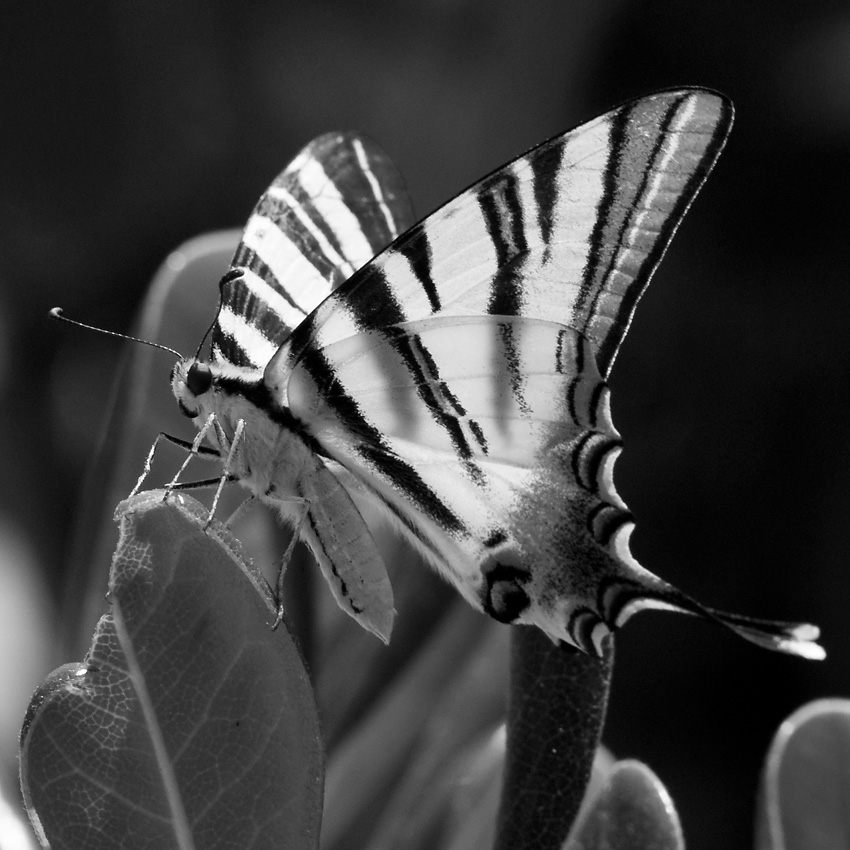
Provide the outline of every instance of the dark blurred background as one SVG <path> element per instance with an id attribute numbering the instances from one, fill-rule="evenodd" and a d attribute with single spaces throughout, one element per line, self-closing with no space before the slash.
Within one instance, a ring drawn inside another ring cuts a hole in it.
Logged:
<path id="1" fill-rule="evenodd" d="M 620 640 L 606 741 L 617 756 L 642 758 L 661 776 L 679 807 L 691 850 L 751 847 L 751 819 L 761 759 L 778 723 L 805 700 L 850 692 L 849 574 L 845 546 L 850 509 L 850 439 L 846 428 L 850 302 L 845 255 L 850 228 L 850 7 L 844 0 L 781 4 L 771 0 L 702 3 L 577 0 L 447 0 L 286 3 L 148 0 L 144 3 L 29 4 L 3 10 L 0 88 L 5 155 L 0 160 L 0 417 L 3 440 L 0 535 L 3 582 L 41 582 L 42 608 L 19 606 L 35 632 L 8 636 L 3 655 L 25 661 L 24 695 L 53 664 L 70 660 L 48 646 L 63 594 L 63 569 L 76 498 L 102 427 L 119 352 L 110 340 L 48 323 L 46 310 L 59 303 L 72 315 L 118 331 L 129 329 L 148 282 L 168 252 L 190 236 L 241 224 L 266 185 L 303 143 L 329 129 L 359 129 L 377 138 L 405 175 L 418 214 L 422 216 L 474 179 L 536 142 L 635 96 L 675 85 L 712 86 L 734 99 L 738 117 L 726 152 L 683 226 L 640 308 L 613 373 L 613 413 L 627 446 L 618 466 L 618 487 L 639 520 L 633 549 L 643 564 L 709 605 L 755 615 L 808 620 L 822 625 L 829 659 L 820 665 L 772 655 L 687 618 L 645 615 L 630 623 Z M 212 317 L 217 289 L 211 280 L 210 299 L 197 308 Z M 12 731 L 26 704 L 12 705 Z M 161 392 L 169 394 L 165 357 Z"/>

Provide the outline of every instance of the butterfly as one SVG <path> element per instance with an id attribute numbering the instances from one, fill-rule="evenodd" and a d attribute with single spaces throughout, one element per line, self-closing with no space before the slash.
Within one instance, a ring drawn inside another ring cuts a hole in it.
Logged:
<path id="1" fill-rule="evenodd" d="M 686 211 L 721 153 L 732 122 L 732 104 L 718 93 L 694 88 L 661 92 L 629 102 L 567 133 L 553 137 L 485 177 L 414 226 L 403 182 L 385 154 L 369 138 L 353 133 L 324 134 L 307 146 L 266 190 L 251 215 L 229 270 L 222 279 L 209 359 L 181 358 L 172 371 L 172 389 L 179 405 L 225 462 L 225 473 L 275 508 L 312 552 L 339 606 L 381 639 L 388 641 L 394 616 L 392 588 L 365 515 L 381 514 L 475 607 L 502 622 L 537 626 L 555 641 L 600 655 L 610 634 L 641 608 L 671 609 L 718 621 L 761 646 L 812 658 L 823 657 L 816 626 L 750 619 L 706 608 L 640 566 L 628 551 L 633 518 L 614 488 L 613 466 L 622 444 L 610 418 L 607 377 L 640 297 Z"/>

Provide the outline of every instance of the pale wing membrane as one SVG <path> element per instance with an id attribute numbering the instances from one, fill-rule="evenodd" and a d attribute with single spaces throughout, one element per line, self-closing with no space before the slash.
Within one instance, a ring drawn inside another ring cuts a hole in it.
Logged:
<path id="1" fill-rule="evenodd" d="M 262 196 L 249 219 L 231 265 L 232 272 L 222 282 L 221 310 L 213 330 L 212 349 L 213 361 L 248 368 L 263 368 L 287 336 L 322 300 L 412 224 L 412 212 L 401 177 L 384 153 L 370 139 L 351 133 L 334 133 L 321 136 L 301 151 Z"/>
<path id="2" fill-rule="evenodd" d="M 689 89 L 661 93 L 629 103 L 567 134 L 550 139 L 468 189 L 412 229 L 360 271 L 304 321 L 277 359 L 292 364 L 306 347 L 324 347 L 362 331 L 440 315 L 492 314 L 543 319 L 565 324 L 583 333 L 590 341 L 602 374 L 607 375 L 637 302 L 686 211 L 717 159 L 732 123 L 732 106 L 723 96 L 703 90 Z"/>
<path id="3" fill-rule="evenodd" d="M 324 433 L 325 425 L 350 424 L 339 418 L 338 411 L 353 402 L 385 444 L 404 445 L 404 456 L 419 452 L 427 459 L 440 452 L 443 462 L 456 463 L 457 458 L 510 467 L 531 467 L 545 444 L 572 438 L 586 428 L 595 426 L 596 407 L 608 398 L 587 343 L 577 332 L 558 324 L 520 317 L 436 318 L 359 334 L 303 358 L 289 385 L 289 400 L 292 412 L 307 419 L 312 434 Z M 300 393 L 302 375 L 325 368 L 332 363 L 331 382 L 315 392 L 309 401 Z"/>
<path id="4" fill-rule="evenodd" d="M 302 358 L 288 386 L 291 412 L 306 423 L 326 455 L 347 469 L 475 605 L 489 611 L 486 565 L 516 548 L 517 517 L 557 452 L 568 458 L 571 504 L 549 504 L 548 515 L 553 518 L 567 511 L 584 513 L 583 521 L 569 524 L 576 532 L 571 548 L 546 564 L 526 544 L 524 556 L 536 563 L 534 581 L 544 586 L 555 576 L 560 587 L 569 572 L 563 564 L 573 552 L 597 546 L 587 512 L 605 507 L 629 519 L 613 487 L 611 466 L 620 443 L 609 417 L 607 387 L 601 382 L 588 342 L 575 331 L 555 323 L 511 317 L 486 317 L 433 319 L 356 336 Z M 541 607 L 556 603 L 551 593 L 538 595 L 522 621 L 543 626 L 551 635 L 566 639 L 567 611 L 543 613 Z M 560 593 L 556 604 L 565 606 L 576 594 Z"/>

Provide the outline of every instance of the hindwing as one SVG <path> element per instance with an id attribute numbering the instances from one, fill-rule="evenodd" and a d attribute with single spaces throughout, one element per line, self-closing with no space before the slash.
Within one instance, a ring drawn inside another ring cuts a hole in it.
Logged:
<path id="1" fill-rule="evenodd" d="M 565 582 L 564 562 L 574 563 L 573 555 L 609 543 L 614 515 L 620 525 L 631 521 L 613 486 L 612 466 L 621 444 L 609 416 L 607 387 L 601 380 L 588 340 L 581 334 L 560 324 L 519 317 L 438 317 L 362 333 L 303 356 L 288 382 L 291 413 L 306 424 L 329 458 L 341 465 L 408 532 L 426 555 L 476 606 L 488 609 L 487 565 L 496 558 L 535 561 L 537 571 L 532 583 L 537 592 L 511 621 L 541 623 L 538 601 L 556 593 L 566 601 L 588 580 L 579 562 Z M 536 547 L 518 528 L 530 495 L 552 480 L 559 482 L 561 506 L 547 505 L 552 517 L 573 511 L 558 536 L 559 557 L 554 558 L 551 547 Z M 609 522 L 599 523 L 600 512 L 608 510 Z M 559 611 L 563 624 L 571 612 Z"/>

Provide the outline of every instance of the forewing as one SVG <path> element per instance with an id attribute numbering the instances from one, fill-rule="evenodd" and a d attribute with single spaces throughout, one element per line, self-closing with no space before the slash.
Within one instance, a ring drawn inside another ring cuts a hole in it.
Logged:
<path id="1" fill-rule="evenodd" d="M 638 300 L 687 209 L 718 157 L 732 122 L 732 106 L 724 97 L 706 90 L 686 89 L 660 93 L 628 103 L 566 134 L 552 138 L 477 183 L 411 229 L 317 308 L 300 326 L 276 360 L 293 364 L 306 349 L 325 347 L 360 332 L 439 315 L 477 315 L 519 316 L 556 321 L 582 333 L 590 342 L 603 376 L 607 375 Z"/>
<path id="2" fill-rule="evenodd" d="M 333 133 L 320 136 L 301 151 L 262 196 L 249 219 L 231 265 L 231 273 L 223 280 L 221 309 L 212 332 L 212 359 L 216 362 L 251 368 L 263 368 L 294 327 L 340 284 L 383 249 L 414 220 L 401 177 L 383 151 L 368 138 L 351 133 Z"/>

